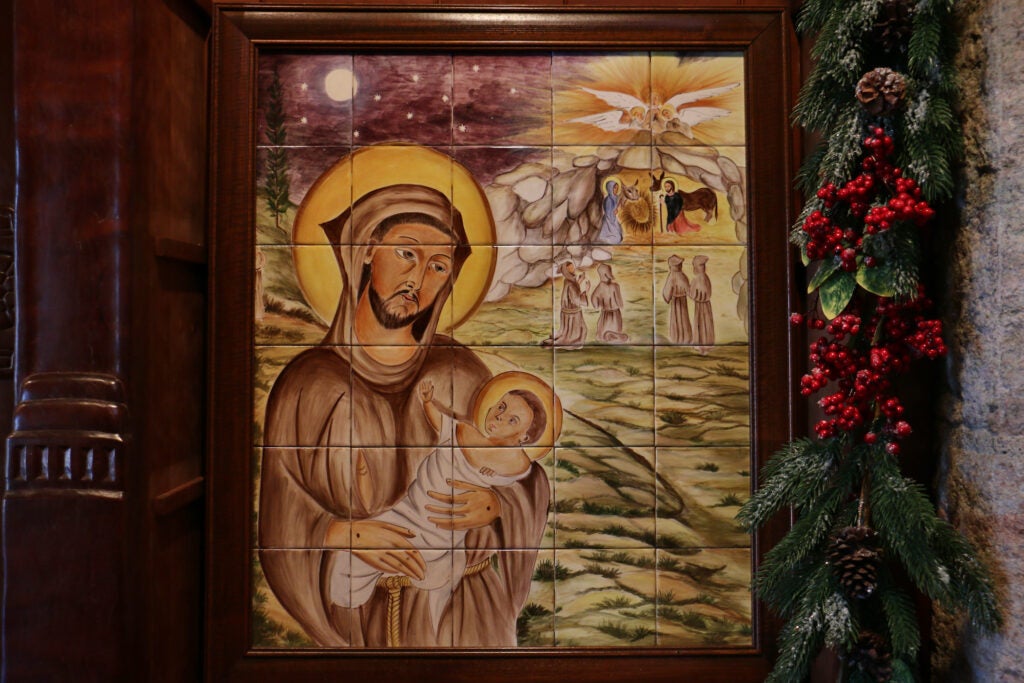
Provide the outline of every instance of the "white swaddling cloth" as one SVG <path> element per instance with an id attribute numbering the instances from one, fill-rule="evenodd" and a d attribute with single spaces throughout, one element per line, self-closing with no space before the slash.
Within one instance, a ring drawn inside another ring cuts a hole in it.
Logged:
<path id="1" fill-rule="evenodd" d="M 464 549 L 467 530 L 447 530 L 439 528 L 426 518 L 437 515 L 425 509 L 426 504 L 441 504 L 428 495 L 428 491 L 449 492 L 452 488 L 448 480 L 458 480 L 484 487 L 507 486 L 525 477 L 531 468 L 515 476 L 483 475 L 469 463 L 461 449 L 453 446 L 454 422 L 447 414 L 442 421 L 440 433 L 445 437 L 439 447 L 424 458 L 405 496 L 390 509 L 367 519 L 394 524 L 417 533 L 410 541 L 420 553 L 426 566 L 423 580 L 411 579 L 411 586 L 429 591 L 428 601 L 431 621 L 436 633 L 443 611 L 466 569 L 466 553 L 453 553 L 452 549 Z M 383 572 L 356 557 L 348 550 L 330 551 L 330 600 L 341 607 L 359 607 L 369 600 Z"/>

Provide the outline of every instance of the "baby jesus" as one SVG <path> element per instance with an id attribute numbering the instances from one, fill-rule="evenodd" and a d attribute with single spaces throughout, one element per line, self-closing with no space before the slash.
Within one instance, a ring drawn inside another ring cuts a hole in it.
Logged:
<path id="1" fill-rule="evenodd" d="M 422 579 L 411 578 L 410 585 L 428 591 L 431 621 L 436 630 L 451 595 L 464 574 L 466 553 L 451 552 L 465 547 L 466 530 L 439 529 L 429 518 L 436 502 L 429 492 L 451 490 L 454 482 L 486 487 L 506 486 L 527 476 L 533 462 L 549 450 L 550 445 L 528 448 L 546 435 L 550 438 L 561 422 L 559 413 L 552 419 L 547 413 L 548 405 L 554 412 L 561 409 L 544 381 L 525 373 L 515 372 L 496 376 L 483 385 L 478 393 L 476 413 L 479 424 L 456 418 L 451 409 L 434 399 L 434 384 L 428 380 L 420 383 L 418 394 L 428 421 L 439 435 L 439 446 L 422 460 L 405 496 L 390 509 L 370 518 L 397 527 L 401 534 L 412 537 L 425 565 Z M 348 550 L 338 550 L 334 559 L 331 581 L 331 600 L 341 607 L 359 607 L 369 599 L 382 576 L 392 575 L 371 566 Z M 489 404 L 481 417 L 481 400 L 485 401 L 511 377 L 522 378 L 548 396 L 547 403 L 533 391 L 515 388 L 504 392 Z"/>

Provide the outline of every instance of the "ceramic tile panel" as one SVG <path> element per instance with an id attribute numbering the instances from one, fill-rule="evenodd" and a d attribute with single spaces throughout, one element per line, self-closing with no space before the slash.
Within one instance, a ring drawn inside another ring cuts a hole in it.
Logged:
<path id="1" fill-rule="evenodd" d="M 651 344 L 654 340 L 654 303 L 652 260 L 652 248 L 645 245 L 609 245 L 593 250 L 591 256 L 594 260 L 581 270 L 587 281 L 587 305 L 583 312 L 588 332 L 586 344 L 602 346 L 640 345 Z"/>
<path id="2" fill-rule="evenodd" d="M 339 260 L 346 261 L 351 250 L 347 245 L 333 246 L 257 246 L 254 294 L 254 339 L 257 346 L 282 345 L 312 346 L 323 342 L 335 314 L 339 299 L 344 296 L 339 273 Z"/>
<path id="3" fill-rule="evenodd" d="M 553 113 L 553 145 L 642 145 L 651 143 L 651 55 L 646 52 L 620 54 L 576 54 L 554 53 L 552 61 Z"/>
<path id="4" fill-rule="evenodd" d="M 365 481 L 367 475 L 358 474 L 356 465 L 362 466 L 349 447 L 294 448 L 268 446 L 262 449 L 258 470 L 253 471 L 254 482 L 260 482 L 260 494 L 254 501 L 253 513 L 259 523 L 254 545 L 261 550 L 321 549 L 327 547 L 351 547 L 351 530 L 343 525 L 364 513 L 358 491 L 366 490 Z"/>
<path id="5" fill-rule="evenodd" d="M 654 348 L 650 346 L 616 345 L 584 345 L 573 348 L 567 346 L 556 348 L 555 369 L 555 390 L 567 414 L 558 445 L 565 446 L 654 446 Z"/>
<path id="6" fill-rule="evenodd" d="M 315 637 L 299 621 L 311 623 L 310 612 L 295 608 L 298 617 L 292 614 L 283 605 L 281 600 L 269 586 L 264 568 L 264 562 L 270 572 L 286 572 L 291 568 L 317 563 L 322 559 L 323 550 L 266 550 L 252 553 L 251 604 L 252 608 L 250 625 L 251 645 L 254 649 L 304 649 L 321 647 L 344 648 L 360 646 L 361 635 L 356 627 L 358 616 L 353 609 L 337 608 L 331 609 L 331 621 L 334 632 L 330 638 L 330 644 L 318 643 Z"/>
<path id="7" fill-rule="evenodd" d="M 428 450 L 436 448 L 442 441 L 450 441 L 450 434 L 439 433 L 442 416 L 452 411 L 461 413 L 468 409 L 468 399 L 463 385 L 468 381 L 477 382 L 470 374 L 469 379 L 460 371 L 457 390 L 454 368 L 462 350 L 447 346 L 381 345 L 354 345 L 351 349 L 353 363 L 352 378 L 349 394 L 352 407 L 352 444 L 361 447 L 382 447 L 397 446 Z M 397 392 L 387 381 L 386 371 L 406 364 L 418 364 L 421 369 L 415 381 L 403 383 Z M 390 388 L 387 393 L 381 392 L 381 385 Z"/>
<path id="8" fill-rule="evenodd" d="M 553 242 L 553 180 L 558 172 L 553 165 L 551 148 L 538 146 L 459 146 L 453 148 L 453 203 L 464 215 L 470 244 L 525 246 L 546 246 Z"/>
<path id="9" fill-rule="evenodd" d="M 750 542 L 732 518 L 749 493 L 750 425 L 748 206 L 743 57 L 732 53 L 532 53 L 273 55 L 261 57 L 255 199 L 253 409 L 254 647 L 535 647 L 692 648 L 750 646 Z M 305 592 L 343 623 L 322 630 L 285 596 L 292 588 L 264 571 L 259 551 L 270 565 L 289 567 L 326 558 L 334 578 Z M 295 519 L 266 520 L 260 505 L 289 497 L 293 508 L 310 499 L 335 517 L 356 520 L 336 550 Z M 516 614 L 482 614 L 478 592 L 501 594 L 508 577 L 530 577 L 529 594 Z M 304 494 L 279 484 L 286 473 Z M 275 435 L 265 435 L 269 401 Z M 294 526 L 283 543 L 279 523 Z"/>
<path id="10" fill-rule="evenodd" d="M 750 551 L 745 549 L 704 548 L 683 551 L 657 550 L 657 644 L 661 647 L 693 648 L 724 647 L 750 647 L 752 643 L 752 604 L 750 592 Z"/>
<path id="11" fill-rule="evenodd" d="M 351 384 L 351 374 L 347 364 L 339 361 L 341 347 L 317 346 L 312 347 L 294 346 L 259 346 L 254 348 L 253 367 L 254 374 L 253 383 L 253 441 L 257 446 L 268 442 L 264 435 L 269 399 L 272 390 L 277 392 L 279 396 L 273 409 L 275 414 L 282 415 L 295 410 L 292 389 L 312 376 L 319 379 L 318 385 L 333 396 L 347 392 L 345 388 L 338 389 L 339 383 Z M 302 441 L 293 427 L 284 426 L 277 428 L 277 442 L 271 445 L 288 446 L 311 446 L 326 443 L 332 445 L 350 445 L 349 427 L 343 428 L 345 405 L 339 405 L 336 413 L 326 408 L 316 407 L 324 421 L 331 415 L 331 429 L 317 430 L 317 435 L 330 433 L 330 437 L 323 442 L 318 435 L 314 441 L 308 441 L 314 437 L 302 437 L 307 440 L 298 444 L 292 440 Z M 281 380 L 281 376 L 287 366 L 293 379 Z M 289 409 L 281 409 L 284 404 L 291 405 Z M 332 407 L 337 398 L 331 401 Z"/>
<path id="12" fill-rule="evenodd" d="M 749 346 L 714 346 L 704 351 L 696 347 L 655 346 L 656 385 L 655 394 L 655 433 L 657 446 L 744 446 L 750 444 L 750 409 Z"/>
<path id="13" fill-rule="evenodd" d="M 261 57 L 257 76 L 258 100 L 255 116 L 257 146 L 285 146 L 294 147 L 352 144 L 353 101 L 361 87 L 355 73 L 352 55 L 270 54 Z"/>
<path id="14" fill-rule="evenodd" d="M 538 551 L 533 564 L 533 571 L 530 589 L 525 605 L 519 613 L 516 624 L 517 647 L 550 647 L 554 645 L 555 583 L 552 576 L 542 571 L 538 572 L 538 567 L 553 566 L 554 551 L 542 548 Z"/>
<path id="15" fill-rule="evenodd" d="M 655 512 L 656 508 L 655 453 L 654 448 L 622 447 L 615 448 L 560 447 L 556 449 L 554 473 L 556 498 L 554 502 L 555 544 L 556 548 L 648 548 L 657 545 Z"/>
<path id="16" fill-rule="evenodd" d="M 461 54 L 453 56 L 454 84 L 453 140 L 455 145 L 549 145 L 551 141 L 551 54 L 537 54 L 513 55 Z"/>
<path id="17" fill-rule="evenodd" d="M 738 523 L 735 518 L 739 508 L 750 496 L 750 447 L 719 447 L 697 446 L 688 448 L 676 447 L 661 447 L 657 448 L 658 520 L 659 546 L 664 548 L 723 547 L 750 547 L 750 536 Z"/>
<path id="18" fill-rule="evenodd" d="M 627 550 L 556 550 L 554 563 L 549 571 L 555 575 L 555 640 L 558 647 L 653 647 L 656 643 L 656 552 L 652 550 L 631 549 Z"/>
<path id="19" fill-rule="evenodd" d="M 655 53 L 651 55 L 650 69 L 651 83 L 651 133 L 658 144 L 702 146 L 723 145 L 741 146 L 745 144 L 745 111 L 744 58 L 742 53 Z"/>
<path id="20" fill-rule="evenodd" d="M 449 55 L 403 54 L 363 54 L 354 56 L 353 67 L 354 77 L 359 85 L 353 99 L 353 143 L 364 145 L 401 142 L 432 146 L 449 146 L 452 142 L 452 59 Z"/>
<path id="21" fill-rule="evenodd" d="M 452 150 L 449 145 L 433 147 L 387 144 L 356 148 L 350 159 L 351 186 L 354 203 L 352 210 L 353 227 L 346 241 L 355 244 L 366 244 L 374 241 L 373 232 L 387 213 L 424 213 L 451 230 L 453 226 L 452 198 L 453 172 Z M 389 204 L 394 206 L 389 210 L 384 210 Z"/>
<path id="22" fill-rule="evenodd" d="M 652 175 L 652 195 L 658 210 L 658 218 L 653 231 L 654 243 L 659 245 L 744 244 L 748 242 L 748 211 L 746 157 L 746 147 L 707 147 L 661 146 L 654 149 L 656 171 Z"/>
<path id="23" fill-rule="evenodd" d="M 749 269 L 747 248 L 740 246 L 654 246 L 653 254 L 655 338 L 658 345 L 688 346 L 703 352 L 719 346 L 746 345 L 749 340 Z"/>
<path id="24" fill-rule="evenodd" d="M 340 214 L 351 202 L 351 178 L 345 171 L 346 160 L 352 149 L 348 147 L 282 147 L 258 147 L 255 164 L 256 180 L 255 191 L 256 243 L 262 245 L 322 244 L 328 241 L 320 224 Z M 318 189 L 316 194 L 320 199 L 312 214 L 304 215 L 298 230 L 296 222 L 300 205 L 312 190 L 315 183 Z"/>
<path id="25" fill-rule="evenodd" d="M 451 335 L 459 342 L 471 345 L 508 346 L 512 345 L 539 346 L 553 335 L 551 261 L 553 250 L 548 246 L 525 245 L 520 247 L 504 246 L 473 246 L 473 252 L 478 255 L 480 270 L 473 270 L 476 266 L 469 262 L 457 280 L 452 297 L 456 327 Z M 540 352 L 550 358 L 552 353 L 550 348 L 545 348 Z"/>
<path id="26" fill-rule="evenodd" d="M 352 450 L 353 485 L 352 490 L 354 517 L 352 544 L 361 550 L 415 549 L 421 551 L 425 561 L 455 547 L 457 539 L 453 534 L 451 519 L 452 497 L 455 493 L 452 483 L 462 456 L 454 453 L 448 443 L 431 449 L 395 448 L 356 448 Z M 409 567 L 410 558 L 396 557 L 392 559 L 381 558 L 381 562 L 399 562 Z M 440 438 L 446 442 L 450 441 L 450 436 Z"/>

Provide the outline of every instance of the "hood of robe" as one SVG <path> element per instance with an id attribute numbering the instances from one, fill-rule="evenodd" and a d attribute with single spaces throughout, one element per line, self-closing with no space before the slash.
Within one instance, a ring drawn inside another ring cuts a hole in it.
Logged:
<path id="1" fill-rule="evenodd" d="M 668 266 L 671 271 L 681 271 L 684 259 L 676 255 L 671 255 L 667 260 Z"/>
<path id="2" fill-rule="evenodd" d="M 609 283 L 614 282 L 614 275 L 611 266 L 606 263 L 602 263 L 597 266 L 597 271 L 600 278 L 601 282 Z"/>
<path id="3" fill-rule="evenodd" d="M 386 393 L 405 390 L 415 378 L 435 334 L 440 314 L 452 290 L 453 285 L 471 251 L 460 213 L 441 192 L 425 186 L 406 184 L 399 184 L 380 188 L 361 197 L 346 211 L 321 225 L 335 251 L 343 285 L 335 317 L 322 344 L 331 346 L 350 363 L 353 370 L 360 378 Z M 448 283 L 439 291 L 429 311 L 413 322 L 413 333 L 419 344 L 417 351 L 408 361 L 395 365 L 386 365 L 369 356 L 354 336 L 353 325 L 356 304 L 363 285 L 364 263 L 371 247 L 371 237 L 378 226 L 386 219 L 404 213 L 426 214 L 449 227 L 454 246 L 451 276 Z"/>

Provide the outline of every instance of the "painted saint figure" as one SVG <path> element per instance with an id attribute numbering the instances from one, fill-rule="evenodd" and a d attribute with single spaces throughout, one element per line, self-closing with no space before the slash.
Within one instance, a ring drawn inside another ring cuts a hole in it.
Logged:
<path id="1" fill-rule="evenodd" d="M 672 255 L 667 259 L 669 272 L 663 287 L 662 295 L 665 302 L 669 304 L 669 324 L 668 328 L 669 342 L 673 344 L 691 344 L 693 334 L 689 315 L 687 299 L 690 293 L 690 280 L 682 270 L 684 259 L 676 255 Z"/>
<path id="2" fill-rule="evenodd" d="M 620 286 L 615 280 L 611 266 L 605 262 L 596 266 L 600 281 L 595 287 L 590 300 L 593 307 L 600 310 L 596 336 L 598 340 L 613 343 L 623 343 L 628 342 L 630 336 L 622 331 L 623 325 L 622 313 L 623 301 Z"/>
<path id="3" fill-rule="evenodd" d="M 491 375 L 473 352 L 436 332 L 441 311 L 471 250 L 460 213 L 441 192 L 419 185 L 391 185 L 365 194 L 341 215 L 321 225 L 333 246 L 344 285 L 333 322 L 322 343 L 301 353 L 289 362 L 272 387 L 267 403 L 259 514 L 259 558 L 270 589 L 310 637 L 320 646 L 515 646 L 516 618 L 528 595 L 537 552 L 499 553 L 502 548 L 536 548 L 543 534 L 550 493 L 544 469 L 533 465 L 526 476 L 508 486 L 492 488 L 461 482 L 429 493 L 437 509 L 435 526 L 443 531 L 465 530 L 466 570 L 434 628 L 429 593 L 408 584 L 422 578 L 425 564 L 412 530 L 372 519 L 401 501 L 415 479 L 418 465 L 437 445 L 438 440 L 415 392 L 424 379 L 433 382 L 440 400 L 459 416 L 468 413 L 475 392 Z M 376 590 L 362 607 L 345 608 L 331 601 L 327 581 L 337 560 L 352 551 L 380 572 L 401 575 L 399 580 Z"/>
<path id="4" fill-rule="evenodd" d="M 411 586 L 428 591 L 431 625 L 436 630 L 453 591 L 460 583 L 467 570 L 465 552 L 452 552 L 465 549 L 466 530 L 446 531 L 435 526 L 433 514 L 444 511 L 437 508 L 430 491 L 444 488 L 447 482 L 458 481 L 485 488 L 509 486 L 529 475 L 532 463 L 549 450 L 542 448 L 526 450 L 527 445 L 537 442 L 545 434 L 549 421 L 545 400 L 528 389 L 510 389 L 494 399 L 492 405 L 485 406 L 484 419 L 478 428 L 474 422 L 459 418 L 434 397 L 435 387 L 430 379 L 419 384 L 418 394 L 429 422 L 438 434 L 440 445 L 422 460 L 406 495 L 390 509 L 369 519 L 415 532 L 423 563 L 419 567 L 422 577 L 410 580 Z M 360 558 L 358 552 L 337 552 L 329 579 L 331 600 L 342 607 L 358 607 L 369 599 L 383 576 L 402 577 L 400 573 L 382 571 Z M 479 392 L 484 397 L 497 383 L 504 383 L 508 375 L 526 375 L 511 371 L 492 379 Z M 535 378 L 531 386 L 541 386 L 549 404 L 553 394 L 546 384 Z"/>
<path id="5" fill-rule="evenodd" d="M 689 221 L 686 217 L 684 209 L 684 197 L 677 189 L 675 181 L 668 179 L 663 184 L 665 193 L 663 199 L 666 210 L 666 224 L 665 231 L 680 234 L 699 231 L 701 226 Z"/>
<path id="6" fill-rule="evenodd" d="M 692 258 L 693 278 L 691 283 L 689 296 L 694 302 L 693 343 L 701 348 L 702 353 L 706 353 L 709 347 L 714 344 L 715 336 L 713 314 L 711 303 L 711 282 L 706 272 L 706 264 L 709 258 L 705 255 L 697 255 Z"/>
<path id="7" fill-rule="evenodd" d="M 617 212 L 619 204 L 619 183 L 612 179 L 605 181 L 605 197 L 603 201 L 603 215 L 600 230 L 596 240 L 598 243 L 611 244 L 618 244 L 622 242 L 623 236 L 622 227 L 617 217 Z"/>
<path id="8" fill-rule="evenodd" d="M 582 307 L 588 305 L 588 299 L 589 281 L 582 272 L 577 275 L 575 265 L 570 261 L 565 261 L 559 267 L 559 272 L 563 278 L 563 287 L 560 308 L 560 326 L 557 333 L 541 342 L 545 346 L 556 346 L 569 349 L 578 349 L 582 347 L 585 341 L 587 334 L 586 322 L 583 315 Z"/>

